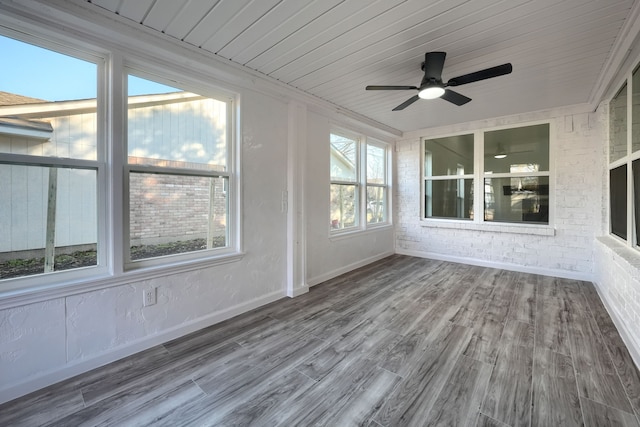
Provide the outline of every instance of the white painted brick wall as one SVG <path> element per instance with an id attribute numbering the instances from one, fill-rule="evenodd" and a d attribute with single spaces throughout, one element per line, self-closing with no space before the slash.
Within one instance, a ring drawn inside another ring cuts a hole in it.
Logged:
<path id="1" fill-rule="evenodd" d="M 595 245 L 596 269 L 595 280 L 598 290 L 627 345 L 637 363 L 640 365 L 640 255 L 635 249 L 629 248 L 612 237 L 608 236 L 596 240 Z"/>
<path id="2" fill-rule="evenodd" d="M 562 111 L 551 112 L 527 114 L 413 133 L 408 139 L 398 141 L 395 155 L 397 167 L 395 200 L 396 230 L 396 248 L 398 252 L 440 256 L 444 258 L 459 259 L 505 267 L 522 268 L 543 273 L 557 273 L 564 276 L 587 278 L 592 277 L 594 260 L 594 238 L 602 232 L 602 188 L 606 167 L 606 159 L 603 155 L 605 138 L 603 113 L 565 115 Z M 554 164 L 550 178 L 555 181 L 556 192 L 551 196 L 555 211 L 553 222 L 556 231 L 554 236 L 500 232 L 500 227 L 492 226 L 489 231 L 464 229 L 464 225 L 454 228 L 421 225 L 420 206 L 422 199 L 420 192 L 420 137 L 452 134 L 507 125 L 522 126 L 532 121 L 550 120 L 553 140 L 552 153 Z"/>

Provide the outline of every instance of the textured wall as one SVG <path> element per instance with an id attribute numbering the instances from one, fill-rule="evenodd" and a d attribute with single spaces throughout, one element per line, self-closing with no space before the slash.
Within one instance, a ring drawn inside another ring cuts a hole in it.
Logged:
<path id="1" fill-rule="evenodd" d="M 543 273 L 588 278 L 593 274 L 593 242 L 601 223 L 601 195 L 600 191 L 604 161 L 603 126 L 601 114 L 564 115 L 560 112 L 546 112 L 521 115 L 429 130 L 397 143 L 397 171 L 396 204 L 397 208 L 396 247 L 398 252 L 457 259 L 464 262 L 480 263 Z M 453 134 L 509 125 L 520 126 L 540 120 L 550 120 L 552 139 L 551 155 L 553 160 L 551 178 L 555 183 L 555 191 L 551 198 L 556 213 L 552 224 L 556 235 L 547 227 L 535 227 L 532 233 L 516 225 L 456 223 L 439 225 L 431 220 L 428 224 L 420 219 L 420 137 Z"/>

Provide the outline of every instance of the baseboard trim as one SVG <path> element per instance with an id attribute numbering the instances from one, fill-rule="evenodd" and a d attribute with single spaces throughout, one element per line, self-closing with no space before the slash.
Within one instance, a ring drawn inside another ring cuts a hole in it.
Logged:
<path id="1" fill-rule="evenodd" d="M 516 264 L 494 262 L 479 259 L 446 255 L 431 252 L 415 251 L 411 250 L 397 249 L 396 252 L 397 254 L 438 260 L 500 269 L 547 276 L 564 278 L 576 280 L 589 281 L 593 281 L 593 275 L 585 273 L 554 269 L 549 269 L 531 266 L 524 266 Z"/>
<path id="2" fill-rule="evenodd" d="M 390 256 L 396 252 L 390 251 L 370 257 L 348 265 L 320 275 L 315 277 L 307 280 L 308 287 L 312 287 L 326 281 L 334 278 L 338 276 L 349 272 L 356 269 L 380 260 Z"/>
<path id="3" fill-rule="evenodd" d="M 20 383 L 11 385 L 0 389 L 0 404 L 7 402 L 56 383 L 147 349 L 220 322 L 285 297 L 282 291 L 277 291 L 229 308 L 174 327 L 153 336 L 147 336 L 95 356 L 76 362 L 68 364 L 61 368 L 49 371 L 28 379 Z"/>
<path id="4" fill-rule="evenodd" d="M 640 343 L 636 342 L 619 313 L 615 308 L 615 307 L 608 299 L 605 292 L 602 291 L 603 286 L 598 282 L 594 282 L 598 294 L 624 343 L 629 351 L 632 359 L 639 370 L 640 368 Z"/>

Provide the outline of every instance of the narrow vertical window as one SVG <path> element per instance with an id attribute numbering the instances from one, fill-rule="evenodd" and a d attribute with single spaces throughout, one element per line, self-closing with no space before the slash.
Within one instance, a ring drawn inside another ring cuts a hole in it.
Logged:
<path id="1" fill-rule="evenodd" d="M 330 138 L 330 225 L 332 231 L 359 227 L 359 211 L 358 207 L 359 199 L 359 164 L 358 160 L 359 142 L 356 138 L 331 133 Z"/>
<path id="2" fill-rule="evenodd" d="M 366 148 L 366 195 L 367 217 L 367 224 L 374 224 L 387 222 L 388 215 L 387 214 L 388 207 L 387 206 L 388 193 L 387 182 L 387 155 L 385 147 L 368 142 Z"/>
<path id="3" fill-rule="evenodd" d="M 625 164 L 610 170 L 610 205 L 611 227 L 611 233 L 626 240 L 627 238 L 627 165 Z"/>

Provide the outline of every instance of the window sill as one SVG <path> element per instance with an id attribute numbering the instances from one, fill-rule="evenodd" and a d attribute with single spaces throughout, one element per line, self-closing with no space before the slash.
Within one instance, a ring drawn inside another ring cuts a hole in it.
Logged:
<path id="1" fill-rule="evenodd" d="M 391 224 L 387 223 L 386 224 L 376 225 L 371 225 L 366 229 L 358 229 L 341 232 L 334 232 L 330 234 L 329 239 L 331 241 L 337 241 L 378 232 L 380 231 L 392 229 L 393 227 Z"/>
<path id="2" fill-rule="evenodd" d="M 616 237 L 609 235 L 596 237 L 596 240 L 612 251 L 623 260 L 640 271 L 640 251 L 634 248 L 629 247 L 624 241 Z"/>
<path id="3" fill-rule="evenodd" d="M 242 251 L 228 254 L 213 256 L 189 261 L 173 263 L 169 265 L 141 268 L 116 275 L 103 274 L 98 273 L 94 276 L 73 280 L 61 280 L 57 283 L 31 286 L 9 286 L 5 289 L 0 291 L 0 310 L 16 307 L 98 290 L 156 278 L 239 261 L 245 256 Z M 44 276 L 29 276 L 28 279 Z"/>
<path id="4" fill-rule="evenodd" d="M 480 231 L 498 233 L 506 233 L 532 235 L 549 236 L 555 236 L 555 228 L 548 225 L 520 224 L 500 223 L 484 222 L 480 223 L 471 221 L 438 219 L 423 219 L 419 222 L 422 227 L 441 228 L 460 230 Z"/>

